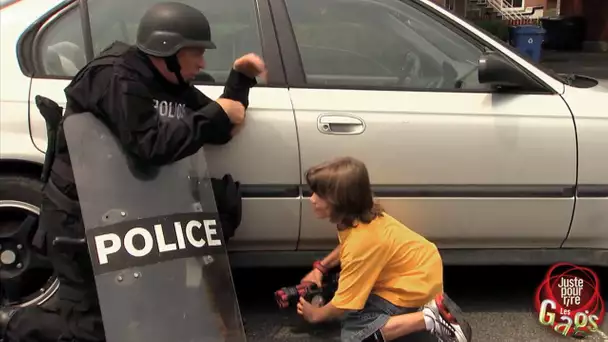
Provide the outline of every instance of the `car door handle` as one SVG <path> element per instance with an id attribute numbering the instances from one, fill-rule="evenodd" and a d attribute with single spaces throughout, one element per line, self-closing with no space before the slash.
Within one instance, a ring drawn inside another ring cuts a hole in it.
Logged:
<path id="1" fill-rule="evenodd" d="M 350 115 L 342 114 L 338 115 L 332 114 L 324 114 L 319 116 L 318 121 L 318 128 L 321 133 L 328 134 L 347 134 L 351 135 L 356 134 L 361 134 L 365 129 L 365 125 L 363 120 L 357 117 Z"/>

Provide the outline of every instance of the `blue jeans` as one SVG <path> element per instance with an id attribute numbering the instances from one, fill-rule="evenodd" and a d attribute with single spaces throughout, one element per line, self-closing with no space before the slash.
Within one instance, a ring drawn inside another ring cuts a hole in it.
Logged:
<path id="1" fill-rule="evenodd" d="M 391 316 L 417 312 L 421 308 L 414 308 L 400 307 L 393 304 L 383 298 L 373 294 L 369 296 L 363 309 L 354 311 L 348 311 L 344 316 L 342 320 L 341 337 L 341 342 L 360 342 L 371 335 L 376 331 L 382 328 L 388 321 Z M 427 331 L 421 331 L 400 338 L 390 342 L 438 342 L 437 338 Z"/>

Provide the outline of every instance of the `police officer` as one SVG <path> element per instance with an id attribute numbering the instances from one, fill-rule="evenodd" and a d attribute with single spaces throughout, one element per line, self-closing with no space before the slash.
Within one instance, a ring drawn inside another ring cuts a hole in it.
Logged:
<path id="1" fill-rule="evenodd" d="M 200 11 L 182 3 L 160 3 L 151 7 L 141 19 L 138 30 L 136 47 L 116 42 L 81 69 L 65 90 L 67 101 L 65 115 L 91 111 L 113 131 L 124 148 L 143 162 L 156 165 L 170 163 L 191 155 L 205 144 L 224 144 L 230 141 L 244 121 L 250 88 L 256 85 L 255 76 L 265 77 L 266 70 L 263 60 L 252 53 L 235 60 L 220 98 L 212 100 L 189 83 L 205 65 L 204 54 L 206 50 L 215 48 L 207 19 Z M 5 341 L 35 342 L 56 341 L 101 341 L 105 339 L 90 260 L 86 247 L 79 248 L 63 248 L 51 245 L 55 237 L 84 238 L 84 229 L 64 132 L 59 130 L 55 158 L 49 180 L 45 186 L 40 217 L 40 227 L 47 230 L 47 248 L 61 284 L 56 301 L 40 306 L 29 307 L 12 313 L 6 328 Z"/>

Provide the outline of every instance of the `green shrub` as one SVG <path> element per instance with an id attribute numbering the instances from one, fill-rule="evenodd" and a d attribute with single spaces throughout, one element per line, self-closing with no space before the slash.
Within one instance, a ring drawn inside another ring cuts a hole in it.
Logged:
<path id="1" fill-rule="evenodd" d="M 500 20 L 480 20 L 475 22 L 478 27 L 484 30 L 488 33 L 495 36 L 499 39 L 507 42 L 509 38 L 509 26 L 507 22 Z"/>

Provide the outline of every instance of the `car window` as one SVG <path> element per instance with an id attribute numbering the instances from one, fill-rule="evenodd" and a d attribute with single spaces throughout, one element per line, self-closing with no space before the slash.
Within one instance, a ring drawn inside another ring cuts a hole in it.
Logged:
<path id="1" fill-rule="evenodd" d="M 420 89 L 486 89 L 477 80 L 478 61 L 484 51 L 412 4 L 397 0 L 285 0 L 300 54 L 307 83 L 311 85 L 332 86 L 350 86 L 366 88 L 380 87 Z"/>
<path id="2" fill-rule="evenodd" d="M 209 20 L 212 32 L 212 38 L 218 48 L 205 52 L 206 66 L 204 72 L 200 75 L 199 80 L 207 80 L 210 75 L 215 82 L 221 84 L 225 82 L 235 59 L 250 52 L 262 55 L 262 51 L 256 14 L 253 0 L 224 0 L 220 1 L 206 0 L 182 0 L 181 2 L 202 10 Z M 88 0 L 91 25 L 92 44 L 95 56 L 116 40 L 135 45 L 139 20 L 150 6 L 163 0 Z M 76 71 L 85 64 L 84 46 L 81 34 L 79 12 L 77 9 L 61 17 L 45 33 L 39 45 L 44 68 L 48 76 L 74 76 Z M 55 51 L 58 44 L 62 46 L 69 45 L 74 52 L 69 54 L 62 49 L 59 54 L 61 63 L 50 64 L 56 57 Z"/>
<path id="3" fill-rule="evenodd" d="M 555 70 L 551 69 L 542 63 L 534 60 L 527 54 L 522 52 L 515 47 L 504 41 L 486 29 L 482 27 L 478 26 L 477 29 L 481 31 L 485 34 L 492 38 L 492 39 L 503 47 L 509 50 L 513 53 L 519 56 L 534 66 L 539 69 L 547 75 L 562 83 L 570 84 L 567 75 L 562 75 L 558 74 Z"/>
<path id="4" fill-rule="evenodd" d="M 80 17 L 80 13 L 77 6 L 71 6 L 71 9 L 66 12 L 56 20 L 48 22 L 43 34 L 38 38 L 39 40 L 37 47 L 39 61 L 44 71 L 44 75 L 54 77 L 64 77 L 73 76 L 86 64 L 86 60 L 82 30 Z"/>

